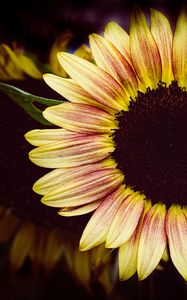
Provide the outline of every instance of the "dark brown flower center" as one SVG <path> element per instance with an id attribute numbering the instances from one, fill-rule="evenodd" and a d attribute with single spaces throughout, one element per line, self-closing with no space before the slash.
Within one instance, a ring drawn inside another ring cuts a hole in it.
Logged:
<path id="1" fill-rule="evenodd" d="M 173 203 L 177 203 L 183 205 L 187 205 L 187 91 L 179 87 L 176 81 L 173 81 L 168 88 L 164 83 L 159 83 L 157 89 L 147 89 L 146 93 L 139 92 L 135 101 L 131 100 L 128 111 L 121 111 L 116 117 L 120 128 L 113 132 L 113 139 L 116 146 L 112 155 L 121 170 L 125 176 L 125 184 L 131 187 L 135 190 L 143 193 L 155 203 L 162 200 L 168 207 Z"/>

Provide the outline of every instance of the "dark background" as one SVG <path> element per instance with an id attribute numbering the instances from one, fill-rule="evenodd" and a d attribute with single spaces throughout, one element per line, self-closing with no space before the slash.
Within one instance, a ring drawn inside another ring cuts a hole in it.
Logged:
<path id="1" fill-rule="evenodd" d="M 175 20 L 180 9 L 186 1 L 179 0 L 175 1 L 123 1 L 119 0 L 85 1 L 65 1 L 55 0 L 41 1 L 34 0 L 30 1 L 7 1 L 1 2 L 0 17 L 0 42 L 11 43 L 15 41 L 24 46 L 28 51 L 32 51 L 37 54 L 41 61 L 46 62 L 51 45 L 59 34 L 65 30 L 70 30 L 75 34 L 71 43 L 72 49 L 87 41 L 87 35 L 93 32 L 101 32 L 103 28 L 111 19 L 116 21 L 128 30 L 129 18 L 133 5 L 137 2 L 148 14 L 148 7 L 157 8 L 164 12 L 170 19 Z M 1 159 L 2 163 L 1 172 L 3 183 L 1 192 L 3 205 L 14 206 L 15 211 L 26 219 L 33 219 L 35 223 L 40 223 L 43 216 L 43 226 L 61 226 L 67 232 L 74 232 L 77 228 L 81 232 L 89 217 L 68 220 L 56 216 L 56 211 L 48 210 L 41 205 L 37 196 L 33 194 L 31 187 L 34 181 L 47 171 L 33 165 L 28 161 L 27 154 L 30 148 L 25 142 L 23 136 L 26 131 L 41 126 L 26 116 L 22 110 L 7 97 L 1 93 L 1 125 L 0 139 L 2 143 L 1 150 Z M 0 290 L 0 300 L 13 300 L 32 299 L 37 300 L 50 299 L 55 300 L 76 298 L 85 299 L 106 299 L 102 294 L 95 290 L 92 296 L 88 294 L 74 281 L 64 265 L 61 262 L 49 276 L 40 273 L 34 278 L 25 275 L 25 271 L 13 276 L 9 271 L 6 253 L 9 245 L 0 248 Z M 157 271 L 143 282 L 138 283 L 136 276 L 125 282 L 118 282 L 113 293 L 108 299 L 146 300 L 175 299 L 183 300 L 187 299 L 186 285 L 170 262 L 165 267 L 165 271 Z M 14 84 L 26 90 L 42 96 L 55 96 L 41 83 L 27 80 L 20 83 L 14 81 Z M 29 199 L 34 198 L 38 204 L 36 210 L 31 210 L 31 203 Z M 25 204 L 29 208 L 26 213 Z M 49 224 L 46 220 L 50 220 Z"/>

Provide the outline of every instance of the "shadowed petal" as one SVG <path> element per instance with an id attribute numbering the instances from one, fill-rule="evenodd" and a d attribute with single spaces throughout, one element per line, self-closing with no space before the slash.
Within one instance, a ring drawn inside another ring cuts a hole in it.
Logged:
<path id="1" fill-rule="evenodd" d="M 49 273 L 57 263 L 59 261 L 63 251 L 63 242 L 61 238 L 61 236 L 58 231 L 52 230 L 51 230 L 47 236 L 47 241 L 45 240 L 44 246 L 44 250 L 42 254 L 43 255 L 42 259 L 46 272 Z"/>
<path id="2" fill-rule="evenodd" d="M 112 222 L 107 236 L 106 243 L 106 247 L 109 248 L 115 248 L 120 246 L 128 240 L 131 236 L 136 228 L 137 225 L 142 213 L 144 206 L 144 196 L 134 193 L 130 195 L 123 201 L 118 209 Z"/>
<path id="3" fill-rule="evenodd" d="M 136 229 L 129 240 L 122 245 L 119 249 L 119 274 L 120 280 L 126 280 L 133 276 L 136 273 L 137 269 L 137 259 L 138 251 L 139 239 L 144 218 L 147 212 L 151 207 L 151 202 L 147 200 L 146 199 L 144 210 L 141 217 L 138 225 Z"/>
<path id="4" fill-rule="evenodd" d="M 104 200 L 95 212 L 88 223 L 82 235 L 80 242 L 80 250 L 83 251 L 88 250 L 102 243 L 106 240 L 110 225 L 120 205 L 128 195 L 132 193 L 133 192 L 129 189 L 124 190 L 124 186 L 120 186 L 116 191 L 111 194 Z"/>
<path id="5" fill-rule="evenodd" d="M 166 245 L 165 222 L 166 209 L 164 204 L 159 203 L 153 206 L 148 212 L 145 217 L 142 228 L 140 236 L 139 246 L 138 251 L 138 255 L 137 268 L 139 280 L 142 280 L 149 276 L 151 272 L 155 269 L 163 255 Z"/>
<path id="6" fill-rule="evenodd" d="M 49 206 L 60 207 L 64 208 L 67 207 L 73 207 L 82 205 L 96 201 L 107 196 L 111 193 L 121 185 L 123 180 L 123 176 L 119 170 L 115 169 L 107 168 L 109 169 L 100 170 L 93 172 L 89 174 L 85 174 L 78 178 L 61 185 L 61 186 L 51 191 L 42 198 L 42 202 Z"/>
<path id="7" fill-rule="evenodd" d="M 172 83 L 171 82 L 174 78 L 172 68 L 172 45 L 173 35 L 170 24 L 167 18 L 161 13 L 153 9 L 151 9 L 151 32 L 156 42 L 160 54 L 162 66 L 162 81 L 168 84 Z"/>
<path id="8" fill-rule="evenodd" d="M 64 68 L 71 77 L 76 82 L 99 102 L 109 108 L 115 111 L 115 112 L 127 108 L 124 99 L 126 95 L 123 89 L 115 79 L 107 73 L 95 65 L 83 59 L 68 53 L 59 53 L 58 56 L 60 62 Z"/>
<path id="9" fill-rule="evenodd" d="M 187 279 L 187 219 L 183 210 L 180 206 L 176 205 L 172 205 L 174 206 L 171 206 L 168 212 L 166 222 L 166 227 L 168 238 L 170 253 L 171 258 L 175 266 L 179 272 L 184 278 L 186 281 Z"/>
<path id="10" fill-rule="evenodd" d="M 145 86 L 145 87 L 156 88 L 158 83 L 161 78 L 161 64 L 160 55 L 157 46 L 153 37 L 150 31 L 144 14 L 140 9 L 136 8 L 133 13 L 131 18 L 130 31 L 130 45 L 131 55 L 134 67 L 140 79 Z"/>
<path id="11" fill-rule="evenodd" d="M 100 204 L 101 204 L 102 200 L 97 200 L 99 201 L 92 202 L 88 204 L 76 207 L 70 207 L 62 208 L 58 213 L 59 215 L 68 217 L 82 215 L 89 213 L 97 209 Z"/>
<path id="12" fill-rule="evenodd" d="M 174 76 L 178 83 L 181 87 L 186 87 L 187 89 L 187 32 L 187 6 L 185 6 L 179 15 L 174 35 L 173 44 L 173 66 Z"/>
<path id="13" fill-rule="evenodd" d="M 56 125 L 72 131 L 83 133 L 92 133 L 96 132 L 101 133 L 108 132 L 113 129 L 117 128 L 117 124 L 114 119 L 110 114 L 103 110 L 99 108 L 84 104 L 72 103 L 67 102 L 56 106 L 49 107 L 43 112 L 43 116 L 49 121 Z"/>
<path id="14" fill-rule="evenodd" d="M 34 242 L 34 227 L 32 224 L 28 223 L 23 226 L 20 229 L 16 235 L 12 245 L 10 255 L 10 259 L 11 263 L 15 269 L 19 269 L 23 264 L 24 260 L 29 256 Z"/>

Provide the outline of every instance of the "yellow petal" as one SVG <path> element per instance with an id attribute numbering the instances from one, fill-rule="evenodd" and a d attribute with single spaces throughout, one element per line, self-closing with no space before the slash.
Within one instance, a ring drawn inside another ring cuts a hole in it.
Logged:
<path id="1" fill-rule="evenodd" d="M 117 128 L 117 124 L 115 121 L 113 116 L 105 111 L 99 108 L 84 104 L 72 103 L 67 102 L 62 104 L 49 107 L 43 112 L 43 116 L 49 121 L 56 125 L 64 128 L 68 130 L 83 133 L 101 133 L 108 132 L 112 129 Z"/>
<path id="2" fill-rule="evenodd" d="M 69 142 L 68 145 L 70 145 L 70 142 L 77 139 L 80 139 L 83 135 L 63 129 L 44 129 L 38 130 L 40 129 L 36 129 L 28 132 L 25 135 L 26 140 L 31 144 L 35 146 L 39 146 L 46 145 L 53 142 L 60 141 L 61 141 L 66 144 L 68 142 Z"/>
<path id="3" fill-rule="evenodd" d="M 128 240 L 131 236 L 136 228 L 137 225 L 143 211 L 144 205 L 144 197 L 141 195 L 136 195 L 136 193 L 133 193 L 127 197 L 121 204 L 116 213 L 111 224 L 107 237 L 106 242 L 106 247 L 109 248 L 115 248 L 120 246 Z"/>
<path id="4" fill-rule="evenodd" d="M 103 170 L 99 170 L 85 175 L 81 177 L 68 182 L 53 190 L 47 194 L 42 198 L 42 202 L 49 206 L 60 207 L 64 208 L 65 207 L 74 207 L 82 205 L 96 201 L 108 196 L 112 192 L 122 184 L 123 178 L 122 174 L 116 169 L 107 169 Z"/>
<path id="5" fill-rule="evenodd" d="M 72 54 L 60 52 L 58 56 L 60 62 L 72 79 L 76 82 L 92 96 L 99 102 L 109 108 L 115 111 L 119 111 L 122 109 L 127 109 L 124 101 L 125 93 L 123 89 L 115 79 L 92 63 L 89 62 Z"/>
<path id="6" fill-rule="evenodd" d="M 69 78 L 64 78 L 51 74 L 45 74 L 43 77 L 46 83 L 53 89 L 65 98 L 70 101 L 76 103 L 80 103 L 93 105 L 97 107 L 99 107 L 106 108 L 101 104 L 97 101 L 83 89 L 79 86 L 76 82 Z"/>
<path id="7" fill-rule="evenodd" d="M 29 156 L 30 160 L 37 165 L 44 167 L 51 168 L 74 167 L 98 162 L 108 157 L 111 152 L 113 152 L 114 146 L 110 141 L 108 135 L 104 136 L 104 135 L 92 135 L 88 136 L 84 136 L 80 137 L 79 141 L 75 140 L 68 141 L 71 143 L 64 144 L 60 141 L 41 146 L 30 151 Z"/>
<path id="8" fill-rule="evenodd" d="M 13 242 L 11 249 L 10 255 L 10 259 L 11 263 L 15 269 L 19 269 L 23 264 L 25 259 L 29 256 L 32 246 L 33 245 L 35 236 L 34 235 L 34 227 L 32 224 L 28 223 L 23 226 L 20 229 L 16 235 Z"/>
<path id="9" fill-rule="evenodd" d="M 153 9 L 151 9 L 151 32 L 156 42 L 160 54 L 162 66 L 162 82 L 164 82 L 169 85 L 174 78 L 172 68 L 172 47 L 173 35 L 170 24 L 167 18 L 161 13 Z"/>
<path id="10" fill-rule="evenodd" d="M 84 44 L 82 45 L 73 52 L 73 54 L 84 59 L 88 61 L 93 62 L 93 58 L 92 53 L 90 48 Z"/>
<path id="11" fill-rule="evenodd" d="M 112 43 L 121 53 L 132 67 L 133 65 L 130 56 L 130 49 L 129 36 L 128 34 L 123 28 L 113 21 L 110 21 L 106 26 L 104 32 L 104 37 Z"/>
<path id="12" fill-rule="evenodd" d="M 65 77 L 67 77 L 67 74 L 60 64 L 57 58 L 57 53 L 61 51 L 66 51 L 68 47 L 68 45 L 73 36 L 73 34 L 69 31 L 65 31 L 56 39 L 50 51 L 49 58 L 49 64 L 52 72 L 55 74 Z"/>
<path id="13" fill-rule="evenodd" d="M 57 231 L 53 230 L 51 230 L 47 236 L 46 240 L 45 241 L 45 249 L 43 255 L 43 262 L 46 272 L 50 272 L 60 259 L 62 255 L 63 249 L 63 244 L 64 242 L 62 238 L 61 237 L 61 233 Z"/>
<path id="14" fill-rule="evenodd" d="M 153 37 L 150 31 L 144 14 L 140 9 L 136 8 L 133 13 L 131 18 L 130 31 L 130 45 L 131 55 L 134 67 L 140 79 L 145 86 L 145 87 L 156 88 L 158 83 L 161 78 L 161 64 L 160 55 L 157 46 Z"/>
<path id="15" fill-rule="evenodd" d="M 132 237 L 125 243 L 121 246 L 119 248 L 119 257 L 118 255 L 119 263 L 119 276 L 120 280 L 126 280 L 133 276 L 135 274 L 137 267 L 137 248 L 136 243 L 135 236 L 134 234 L 132 239 Z"/>
<path id="16" fill-rule="evenodd" d="M 10 60 L 14 63 L 18 70 L 20 69 L 22 71 L 26 74 L 36 79 L 40 79 L 42 78 L 42 74 L 38 68 L 31 59 L 20 52 L 17 53 L 10 48 L 10 47 L 5 44 L 2 45 L 2 46 L 10 57 Z"/>
<path id="17" fill-rule="evenodd" d="M 133 233 L 130 239 L 122 245 L 119 249 L 119 257 L 118 255 L 119 263 L 119 274 L 120 280 L 126 280 L 128 279 L 136 273 L 137 269 L 137 261 L 138 251 L 139 239 L 143 222 L 145 216 L 147 212 L 150 208 L 151 206 L 151 202 L 147 200 L 146 199 L 144 210 L 141 216 L 140 220 L 136 229 Z"/>
<path id="18" fill-rule="evenodd" d="M 166 211 L 165 205 L 161 204 L 156 204 L 149 210 L 145 217 L 140 235 L 140 239 L 139 243 L 138 254 L 137 268 L 139 280 L 142 280 L 149 276 L 151 272 L 155 269 L 163 255 L 166 245 L 165 223 L 165 219 Z"/>
<path id="19" fill-rule="evenodd" d="M 68 217 L 73 216 L 83 215 L 91 212 L 97 209 L 101 203 L 102 201 L 103 200 L 99 200 L 91 203 L 76 207 L 68 207 L 60 209 L 60 211 L 58 213 L 59 215 Z"/>
<path id="20" fill-rule="evenodd" d="M 129 189 L 124 190 L 124 186 L 120 186 L 116 191 L 112 193 L 106 198 L 95 212 L 89 221 L 86 227 L 85 228 L 80 241 L 80 250 L 83 251 L 88 250 L 104 242 L 106 239 L 110 225 L 122 201 L 126 198 L 128 194 L 132 193 L 133 192 Z"/>
<path id="21" fill-rule="evenodd" d="M 84 176 L 96 171 L 108 168 L 114 169 L 116 167 L 116 163 L 112 160 L 111 159 L 107 159 L 100 162 L 89 165 L 77 167 L 58 169 L 56 169 L 52 171 L 45 175 L 35 182 L 33 189 L 35 192 L 41 195 L 44 195 L 57 188 L 61 186 L 63 181 L 63 184 L 67 184 L 69 182 L 77 180 L 82 176 Z"/>
<path id="22" fill-rule="evenodd" d="M 174 35 L 173 44 L 173 68 L 175 80 L 177 80 L 180 87 L 186 87 L 187 89 L 187 33 L 186 35 L 187 29 L 187 6 L 185 6 L 180 13 L 178 18 Z"/>
<path id="23" fill-rule="evenodd" d="M 136 77 L 134 73 L 134 72 L 129 64 L 123 56 L 112 43 L 98 35 L 94 34 L 91 34 L 93 35 L 90 35 L 90 44 L 92 51 L 93 55 L 97 65 L 112 76 L 114 78 L 122 85 L 127 95 L 125 100 L 127 105 L 129 105 L 129 97 L 135 95 L 137 91 L 138 86 Z"/>
<path id="24" fill-rule="evenodd" d="M 172 260 L 176 268 L 186 281 L 187 281 L 187 219 L 183 210 L 179 205 L 175 205 L 171 206 L 168 212 L 166 222 L 166 227 L 168 238 L 170 254 Z"/>

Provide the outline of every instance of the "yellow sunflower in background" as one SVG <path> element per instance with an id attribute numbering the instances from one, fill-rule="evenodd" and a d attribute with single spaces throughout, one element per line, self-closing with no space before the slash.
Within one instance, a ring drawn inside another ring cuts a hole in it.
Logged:
<path id="1" fill-rule="evenodd" d="M 48 230 L 44 227 L 35 224 L 34 222 L 22 220 L 21 218 L 16 216 L 11 210 L 0 207 L 0 245 L 8 241 L 11 241 L 11 243 L 9 255 L 11 268 L 13 271 L 17 271 L 22 268 L 26 260 L 29 259 L 31 263 L 32 272 L 34 273 L 38 272 L 42 265 L 47 274 L 49 273 L 62 258 L 64 240 L 61 231 L 57 229 Z"/>
<path id="2" fill-rule="evenodd" d="M 107 248 L 119 248 L 119 273 L 122 280 L 129 278 L 137 271 L 139 280 L 146 278 L 158 265 L 168 246 L 171 259 L 181 275 L 187 281 L 187 140 L 187 34 L 187 9 L 185 6 L 179 15 L 174 34 L 172 31 L 168 19 L 158 11 L 151 9 L 150 28 L 143 12 L 137 8 L 132 13 L 129 34 L 113 21 L 105 27 L 104 37 L 94 34 L 90 35 L 90 46 L 96 64 L 94 64 L 68 53 L 59 53 L 58 57 L 62 66 L 71 78 L 63 78 L 50 74 L 43 75 L 47 84 L 70 101 L 47 109 L 42 113 L 47 120 L 62 128 L 30 131 L 26 135 L 26 139 L 33 145 L 38 147 L 30 152 L 29 157 L 36 164 L 43 167 L 55 169 L 34 183 L 34 191 L 44 196 L 41 201 L 47 205 L 60 208 L 59 214 L 63 216 L 74 216 L 88 213 L 95 210 L 82 235 L 80 242 L 80 250 L 88 250 L 104 242 Z"/>
<path id="3" fill-rule="evenodd" d="M 76 281 L 90 293 L 94 293 L 94 285 L 99 285 L 102 289 L 103 293 L 107 294 L 111 294 L 117 281 L 116 258 L 112 256 L 109 250 L 105 248 L 103 244 L 88 251 L 82 252 L 79 251 L 77 242 L 79 235 L 76 233 L 71 234 L 56 228 L 52 229 L 46 228 L 31 221 L 25 221 L 15 215 L 10 209 L 6 209 L 0 206 L 0 245 L 10 242 L 9 253 L 8 253 L 11 270 L 15 273 L 23 268 L 25 263 L 29 261 L 31 268 L 31 272 L 34 276 L 43 268 L 46 274 L 49 274 L 56 266 L 58 264 L 62 263 L 67 266 L 67 270 L 71 273 L 74 280 Z M 63 270 L 60 274 L 63 275 Z M 111 271 L 113 275 L 111 277 Z"/>
<path id="4" fill-rule="evenodd" d="M 73 33 L 66 31 L 57 37 L 57 38 L 51 48 L 49 54 L 48 61 L 44 64 L 41 63 L 34 54 L 35 53 L 26 52 L 24 48 L 19 46 L 14 42 L 11 46 L 1 43 L 0 46 L 0 80 L 6 81 L 15 80 L 23 80 L 28 77 L 41 80 L 43 75 L 47 70 L 57 75 L 64 77 L 68 76 L 64 69 L 61 67 L 59 62 L 57 58 L 57 53 L 60 51 L 67 51 L 70 42 L 73 37 Z M 84 44 L 75 50 L 74 54 L 78 56 L 82 57 L 90 61 L 93 60 L 90 49 Z"/>

